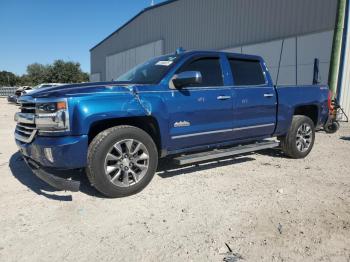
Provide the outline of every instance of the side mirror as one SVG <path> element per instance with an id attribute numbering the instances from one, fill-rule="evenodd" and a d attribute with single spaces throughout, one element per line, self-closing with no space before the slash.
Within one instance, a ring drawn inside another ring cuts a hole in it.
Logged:
<path id="1" fill-rule="evenodd" d="M 180 88 L 194 84 L 198 84 L 202 83 L 202 76 L 200 72 L 198 71 L 184 71 L 186 72 L 182 72 L 174 76 L 174 77 L 172 80 L 173 83 L 176 88 Z"/>

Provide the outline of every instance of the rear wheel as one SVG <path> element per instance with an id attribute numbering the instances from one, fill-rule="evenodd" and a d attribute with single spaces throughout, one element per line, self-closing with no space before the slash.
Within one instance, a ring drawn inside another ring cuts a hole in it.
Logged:
<path id="1" fill-rule="evenodd" d="M 147 133 L 140 129 L 132 126 L 118 126 L 106 130 L 97 135 L 93 140 L 89 146 L 87 174 L 91 184 L 99 191 L 105 195 L 111 197 L 119 197 L 128 196 L 139 192 L 146 187 L 153 177 L 157 167 L 158 157 L 157 149 L 152 139 Z"/>
<path id="2" fill-rule="evenodd" d="M 313 147 L 315 138 L 315 129 L 313 121 L 309 117 L 301 115 L 297 115 L 293 117 L 292 123 L 288 132 L 286 136 L 281 138 L 281 143 L 282 149 L 286 155 L 292 158 L 305 158 L 311 151 Z"/>

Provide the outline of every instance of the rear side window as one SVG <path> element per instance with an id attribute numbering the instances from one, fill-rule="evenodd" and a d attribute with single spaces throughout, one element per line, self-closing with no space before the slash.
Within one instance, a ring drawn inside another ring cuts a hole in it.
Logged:
<path id="1" fill-rule="evenodd" d="M 191 61 L 180 68 L 177 73 L 179 73 L 187 71 L 198 71 L 201 73 L 202 77 L 202 83 L 193 86 L 202 87 L 223 86 L 223 79 L 221 67 L 219 58 L 211 57 L 209 58 L 199 58 Z"/>
<path id="2" fill-rule="evenodd" d="M 265 79 L 260 62 L 261 61 L 253 60 L 234 59 L 230 58 L 229 61 L 234 80 L 235 85 L 240 85 L 238 86 L 247 85 L 261 85 L 265 84 Z"/>

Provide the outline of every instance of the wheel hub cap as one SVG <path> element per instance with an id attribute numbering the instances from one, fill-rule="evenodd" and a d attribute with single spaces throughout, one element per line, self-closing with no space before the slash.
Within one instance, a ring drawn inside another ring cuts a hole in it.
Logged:
<path id="1" fill-rule="evenodd" d="M 127 166 L 127 168 L 130 164 L 130 163 L 129 159 L 125 158 L 122 160 L 122 162 L 123 166 Z"/>
<path id="2" fill-rule="evenodd" d="M 305 152 L 310 148 L 312 141 L 313 138 L 312 133 L 312 129 L 310 125 L 306 123 L 304 123 L 298 128 L 296 138 L 296 143 L 297 149 L 301 152 Z"/>
<path id="3" fill-rule="evenodd" d="M 133 185 L 139 182 L 144 177 L 148 170 L 149 164 L 149 154 L 147 149 L 144 144 L 137 140 L 133 139 L 125 139 L 127 140 L 118 141 L 111 147 L 106 156 L 104 166 L 106 175 L 111 182 L 117 186 L 124 187 L 128 187 Z"/>

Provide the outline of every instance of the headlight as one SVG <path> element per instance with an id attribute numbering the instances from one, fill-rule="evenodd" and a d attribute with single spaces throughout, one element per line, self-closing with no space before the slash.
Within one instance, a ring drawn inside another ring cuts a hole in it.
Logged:
<path id="1" fill-rule="evenodd" d="M 37 103 L 36 106 L 36 114 L 38 114 L 45 113 L 43 114 L 49 113 L 53 113 L 58 111 L 59 110 L 66 110 L 67 108 L 67 106 L 66 101 L 62 101 L 58 102 L 42 103 Z"/>
<path id="2" fill-rule="evenodd" d="M 38 103 L 36 105 L 35 123 L 39 131 L 45 131 L 49 132 L 56 131 L 69 131 L 69 118 L 67 102 L 65 101 L 58 101 L 60 102 Z"/>

